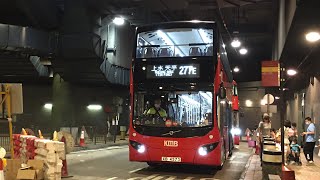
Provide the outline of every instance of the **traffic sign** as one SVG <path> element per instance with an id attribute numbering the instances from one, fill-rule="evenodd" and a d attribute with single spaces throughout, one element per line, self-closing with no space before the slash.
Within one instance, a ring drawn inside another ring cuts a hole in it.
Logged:
<path id="1" fill-rule="evenodd" d="M 263 98 L 263 99 L 265 102 L 265 103 L 270 105 L 270 104 L 274 103 L 275 98 L 274 97 L 272 94 L 266 94 Z"/>

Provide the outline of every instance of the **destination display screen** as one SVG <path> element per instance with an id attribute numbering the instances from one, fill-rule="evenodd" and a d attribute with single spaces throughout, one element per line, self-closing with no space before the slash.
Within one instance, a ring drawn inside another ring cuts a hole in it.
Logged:
<path id="1" fill-rule="evenodd" d="M 200 76 L 200 65 L 198 64 L 190 64 L 176 65 L 170 64 L 172 65 L 148 65 L 146 71 L 147 69 L 147 78 L 149 79 L 154 78 L 199 78 Z"/>

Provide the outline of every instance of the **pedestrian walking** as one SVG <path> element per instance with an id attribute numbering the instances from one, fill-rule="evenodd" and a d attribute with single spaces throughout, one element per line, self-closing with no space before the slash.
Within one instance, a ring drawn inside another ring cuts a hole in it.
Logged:
<path id="1" fill-rule="evenodd" d="M 303 132 L 301 135 L 305 137 L 305 144 L 303 149 L 305 156 L 305 157 L 309 164 L 313 164 L 314 163 L 313 158 L 313 154 L 316 140 L 315 136 L 315 132 L 316 128 L 310 117 L 306 117 L 308 118 L 305 118 L 306 130 L 306 132 Z"/>

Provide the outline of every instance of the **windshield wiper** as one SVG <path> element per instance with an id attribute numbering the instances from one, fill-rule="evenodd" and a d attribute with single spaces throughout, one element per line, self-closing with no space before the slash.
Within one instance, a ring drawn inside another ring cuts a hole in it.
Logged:
<path id="1" fill-rule="evenodd" d="M 167 133 L 161 134 L 164 135 L 173 135 L 174 133 L 181 132 L 181 130 L 176 130 L 178 131 L 170 131 Z"/>

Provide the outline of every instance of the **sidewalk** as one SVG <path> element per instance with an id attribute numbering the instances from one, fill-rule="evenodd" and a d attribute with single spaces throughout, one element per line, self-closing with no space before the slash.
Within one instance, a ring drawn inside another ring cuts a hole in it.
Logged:
<path id="1" fill-rule="evenodd" d="M 295 176 L 296 180 L 313 180 L 320 179 L 320 157 L 315 153 L 314 155 L 314 164 L 312 165 L 306 165 L 308 164 L 304 156 L 303 151 L 302 151 L 300 157 L 301 155 L 302 166 L 293 165 L 288 165 L 289 168 L 295 171 Z M 241 180 L 261 180 L 263 179 L 262 175 L 263 175 L 262 171 L 262 167 L 260 165 L 260 157 L 254 153 L 254 149 L 253 148 L 252 154 L 247 163 L 245 172 L 243 174 Z M 276 175 L 269 175 L 269 180 L 280 180 L 280 176 Z M 315 150 L 315 152 L 319 151 Z"/>
<path id="2" fill-rule="evenodd" d="M 320 156 L 319 158 L 318 154 L 314 154 L 314 164 L 308 166 L 308 164 L 302 151 L 300 157 L 301 155 L 302 166 L 291 165 L 287 166 L 289 167 L 296 172 L 295 173 L 296 180 L 313 180 L 320 179 Z M 316 151 L 314 152 L 319 152 L 317 151 Z"/>
<path id="3" fill-rule="evenodd" d="M 128 137 L 126 137 L 126 140 L 120 140 L 120 136 L 118 136 L 116 142 L 115 140 L 115 144 L 113 141 L 107 141 L 105 145 L 104 141 L 102 144 L 102 142 L 94 144 L 92 141 L 87 142 L 85 147 L 76 146 L 74 147 L 72 152 L 75 152 L 85 150 L 89 150 L 105 148 L 113 146 L 121 146 L 128 145 Z"/>
<path id="4" fill-rule="evenodd" d="M 249 159 L 247 163 L 245 172 L 244 172 L 242 177 L 241 180 L 262 180 L 262 166 L 261 168 L 260 163 L 261 165 L 259 155 L 254 154 L 254 151 L 253 153 Z"/>

